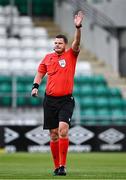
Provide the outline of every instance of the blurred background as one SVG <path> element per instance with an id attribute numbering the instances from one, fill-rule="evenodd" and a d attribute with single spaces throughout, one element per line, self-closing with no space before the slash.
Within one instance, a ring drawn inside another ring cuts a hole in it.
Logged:
<path id="1" fill-rule="evenodd" d="M 79 56 L 76 70 L 74 90 L 73 94 L 75 98 L 76 104 L 72 120 L 72 125 L 69 132 L 70 140 L 70 150 L 77 151 L 126 151 L 126 22 L 125 18 L 126 14 L 126 0 L 35 0 L 0 0 L 0 147 L 1 151 L 10 152 L 22 151 L 35 152 L 49 151 L 49 136 L 48 131 L 42 131 L 43 119 L 43 115 L 42 102 L 45 89 L 46 77 L 44 79 L 39 89 L 39 98 L 34 98 L 30 95 L 34 77 L 38 66 L 45 54 L 53 51 L 53 40 L 57 34 L 62 33 L 68 36 L 70 46 L 72 41 L 75 29 L 73 21 L 73 17 L 78 10 L 84 11 L 85 15 L 85 19 L 83 23 L 81 45 L 81 51 Z"/>

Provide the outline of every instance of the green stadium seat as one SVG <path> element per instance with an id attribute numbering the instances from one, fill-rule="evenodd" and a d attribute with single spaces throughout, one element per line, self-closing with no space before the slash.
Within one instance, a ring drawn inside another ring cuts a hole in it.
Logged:
<path id="1" fill-rule="evenodd" d="M 21 6 L 18 7 L 18 8 L 21 14 L 23 15 L 27 15 L 28 14 L 28 10 L 27 6 L 23 5 Z"/>
<path id="2" fill-rule="evenodd" d="M 84 97 L 86 98 L 81 98 L 80 105 L 81 109 L 94 108 L 95 104 L 95 102 L 93 98 L 89 97 Z"/>
<path id="3" fill-rule="evenodd" d="M 10 76 L 5 76 L 1 75 L 0 78 L 0 83 L 4 83 L 7 82 L 11 83 L 12 81 L 12 77 Z"/>
<path id="4" fill-rule="evenodd" d="M 41 98 L 44 94 L 45 90 L 45 86 L 46 78 L 44 78 L 39 88 L 39 94 L 40 98 L 38 97 L 39 98 L 35 98 L 31 97 L 32 83 L 33 85 L 34 77 L 32 76 L 21 76 L 17 77 L 17 97 L 18 95 L 17 100 L 17 106 L 38 106 L 42 105 L 42 101 Z"/>
<path id="5" fill-rule="evenodd" d="M 99 108 L 96 112 L 97 116 L 96 114 L 96 121 L 98 125 L 110 125 L 111 123 L 111 110 L 108 109 L 110 108 L 105 108 L 103 109 Z"/>
<path id="6" fill-rule="evenodd" d="M 0 106 L 5 107 L 10 107 L 12 104 L 12 100 L 11 96 L 3 96 L 5 97 L 0 97 Z"/>
<path id="7" fill-rule="evenodd" d="M 83 85 L 82 87 L 81 85 L 79 92 L 80 92 L 80 96 L 85 98 L 85 97 L 89 96 L 93 96 L 94 94 L 94 88 L 90 85 Z"/>
<path id="8" fill-rule="evenodd" d="M 26 84 L 25 89 L 27 93 L 31 93 L 32 89 L 32 83 L 28 84 Z"/>
<path id="9" fill-rule="evenodd" d="M 22 83 L 20 82 L 25 83 L 33 83 L 34 77 L 32 76 L 18 76 L 17 78 L 17 82 L 19 82 Z"/>
<path id="10" fill-rule="evenodd" d="M 111 97 L 109 100 L 109 105 L 111 109 L 118 109 L 116 108 L 121 109 L 123 108 L 123 100 L 120 98 L 115 98 Z"/>
<path id="11" fill-rule="evenodd" d="M 12 77 L 8 76 L 5 76 L 1 75 L 0 78 L 0 106 L 7 107 L 11 106 L 12 102 L 12 97 L 11 99 L 12 91 Z"/>
<path id="12" fill-rule="evenodd" d="M 112 117 L 119 119 L 117 118 L 123 118 L 124 116 L 124 111 L 119 109 L 114 109 L 116 110 L 112 110 Z"/>
<path id="13" fill-rule="evenodd" d="M 80 87 L 78 85 L 74 85 L 73 94 L 75 96 L 80 96 Z"/>
<path id="14" fill-rule="evenodd" d="M 94 76 L 93 79 L 94 85 L 98 86 L 99 85 L 103 85 L 107 86 L 107 83 L 105 79 L 102 75 L 96 75 L 98 76 Z"/>
<path id="15" fill-rule="evenodd" d="M 81 76 L 75 76 L 74 81 L 76 84 L 81 85 L 81 84 L 84 85 L 91 85 L 93 82 L 93 78 L 90 76 L 85 76 L 79 75 Z"/>
<path id="16" fill-rule="evenodd" d="M 94 91 L 94 95 L 97 97 L 107 97 L 109 92 L 109 91 L 108 87 L 107 87 L 103 85 L 97 85 L 99 86 L 95 86 Z"/>
<path id="17" fill-rule="evenodd" d="M 28 0 L 15 0 L 15 4 L 20 5 L 20 6 L 23 5 L 27 5 Z"/>
<path id="18" fill-rule="evenodd" d="M 20 106 L 24 107 L 28 105 L 28 101 L 26 97 L 24 97 L 18 96 L 17 99 L 17 106 L 19 106 L 20 108 Z"/>
<path id="19" fill-rule="evenodd" d="M 111 115 L 111 110 L 108 108 L 106 108 L 102 109 L 100 108 L 96 110 L 96 112 L 97 116 L 106 117 L 110 117 Z"/>
<path id="20" fill-rule="evenodd" d="M 96 113 L 95 109 L 91 108 L 89 108 L 87 109 L 81 110 L 81 125 L 96 125 L 96 123 L 95 119 Z"/>
<path id="21" fill-rule="evenodd" d="M 12 90 L 12 85 L 8 83 L 5 82 L 5 83 L 0 84 L 0 93 L 9 93 L 10 92 L 11 94 Z"/>
<path id="22" fill-rule="evenodd" d="M 33 82 L 34 78 L 35 77 L 29 76 L 21 76 L 17 77 L 17 92 L 31 92 Z"/>
<path id="23" fill-rule="evenodd" d="M 17 93 L 29 93 L 30 95 L 32 88 L 32 84 L 28 84 L 18 83 L 17 86 Z"/>
<path id="24" fill-rule="evenodd" d="M 27 8 L 28 4 L 28 1 L 26 0 L 16 0 L 15 3 L 15 4 L 18 8 L 20 12 L 20 13 L 24 15 L 25 13 L 25 16 L 28 12 L 28 6 Z"/>
<path id="25" fill-rule="evenodd" d="M 109 102 L 107 98 L 101 97 L 99 98 L 95 98 L 95 104 L 97 109 L 104 108 L 106 108 L 107 109 L 109 105 Z"/>
<path id="26" fill-rule="evenodd" d="M 44 1 L 45 0 L 34 0 L 36 1 L 32 1 L 33 13 L 34 15 L 38 16 L 45 15 L 52 16 L 53 14 L 53 1 L 51 0 L 52 1 L 48 0 Z"/>
<path id="27" fill-rule="evenodd" d="M 4 6 L 9 4 L 10 2 L 10 0 L 0 0 L 0 5 Z"/>
<path id="28" fill-rule="evenodd" d="M 17 93 L 24 92 L 26 92 L 25 84 L 21 83 L 17 83 L 17 88 L 16 86 L 17 90 Z"/>
<path id="29" fill-rule="evenodd" d="M 126 125 L 126 115 L 123 110 L 115 109 L 117 110 L 113 110 L 112 113 L 112 121 L 114 125 L 124 125 L 124 122 Z"/>
<path id="30" fill-rule="evenodd" d="M 92 118 L 96 116 L 96 110 L 93 108 L 89 108 L 87 109 L 81 110 L 81 116 L 90 117 Z"/>
<path id="31" fill-rule="evenodd" d="M 42 106 L 42 98 L 37 97 L 39 98 L 31 97 L 29 99 L 29 105 L 32 106 Z"/>
<path id="32" fill-rule="evenodd" d="M 43 15 L 43 8 L 41 7 L 40 9 L 40 6 L 34 6 L 33 10 L 33 14 L 37 15 L 35 16 L 39 16 Z"/>
<path id="33" fill-rule="evenodd" d="M 45 92 L 45 86 L 44 82 L 42 82 L 39 88 L 39 94 L 40 96 L 44 96 Z"/>
<path id="34" fill-rule="evenodd" d="M 114 97 L 121 98 L 122 96 L 120 89 L 116 88 L 110 88 L 109 92 L 109 96 L 112 97 Z"/>
<path id="35" fill-rule="evenodd" d="M 53 11 L 54 7 L 53 9 L 54 1 L 52 0 L 31 0 L 33 1 L 25 0 L 14 0 L 15 5 L 17 6 L 21 14 L 26 15 L 27 15 L 29 11 L 28 8 L 28 3 L 31 2 L 32 10 L 32 14 L 35 16 L 39 16 L 43 15 L 51 17 L 53 16 Z M 0 0 L 0 5 L 5 6 L 10 4 L 11 0 Z"/>

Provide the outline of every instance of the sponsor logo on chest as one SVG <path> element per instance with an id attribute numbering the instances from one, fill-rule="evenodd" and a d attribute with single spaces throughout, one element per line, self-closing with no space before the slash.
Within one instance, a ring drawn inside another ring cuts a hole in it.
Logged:
<path id="1" fill-rule="evenodd" d="M 59 59 L 59 65 L 64 68 L 66 65 L 66 60 L 65 59 L 61 59 L 60 61 Z"/>

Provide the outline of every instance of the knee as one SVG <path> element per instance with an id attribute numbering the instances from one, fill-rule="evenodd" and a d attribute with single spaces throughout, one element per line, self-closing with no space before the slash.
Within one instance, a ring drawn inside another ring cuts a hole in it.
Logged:
<path id="1" fill-rule="evenodd" d="M 68 129 L 66 128 L 63 128 L 59 129 L 59 136 L 60 138 L 64 138 L 68 137 Z"/>
<path id="2" fill-rule="evenodd" d="M 58 130 L 50 130 L 50 137 L 51 141 L 57 141 L 59 137 L 58 132 Z"/>

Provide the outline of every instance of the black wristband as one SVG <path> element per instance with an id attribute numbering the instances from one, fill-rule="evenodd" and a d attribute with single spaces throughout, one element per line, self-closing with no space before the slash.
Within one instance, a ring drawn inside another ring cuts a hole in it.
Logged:
<path id="1" fill-rule="evenodd" d="M 78 29 L 82 27 L 82 25 L 81 23 L 78 27 L 76 24 L 76 28 Z"/>
<path id="2" fill-rule="evenodd" d="M 34 88 L 38 89 L 39 88 L 39 84 L 35 83 L 34 83 L 32 87 L 32 91 Z"/>

